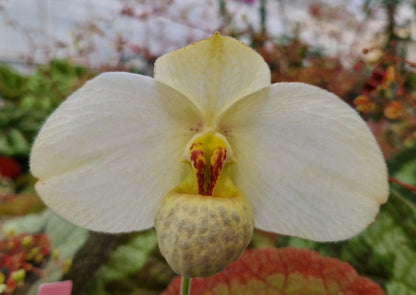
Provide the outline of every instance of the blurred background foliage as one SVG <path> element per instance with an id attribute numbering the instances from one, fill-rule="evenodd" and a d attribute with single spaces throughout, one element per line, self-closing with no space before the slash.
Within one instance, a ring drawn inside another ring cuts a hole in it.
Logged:
<path id="1" fill-rule="evenodd" d="M 300 239 L 255 231 L 250 248 L 285 247 L 307 248 L 348 263 L 361 275 L 369 278 L 381 286 L 387 294 L 416 295 L 416 65 L 412 60 L 412 29 L 414 13 L 408 22 L 400 23 L 400 13 L 403 6 L 410 10 L 416 7 L 416 2 L 401 0 L 371 0 L 355 1 L 365 25 L 382 12 L 384 22 L 372 33 L 375 43 L 367 43 L 360 34 L 359 26 L 351 46 L 345 51 L 334 52 L 304 39 L 306 28 L 299 20 L 284 34 L 276 35 L 271 33 L 270 20 L 276 17 L 272 8 L 277 3 L 281 9 L 286 2 L 277 0 L 227 1 L 223 0 L 191 5 L 211 5 L 217 12 L 214 26 L 189 20 L 185 12 L 173 20 L 194 29 L 197 25 L 206 37 L 216 30 L 244 41 L 258 51 L 270 66 L 273 82 L 300 81 L 319 86 L 337 94 L 360 113 L 378 140 L 388 163 L 391 187 L 391 195 L 388 203 L 383 206 L 376 222 L 365 231 L 351 240 L 335 243 L 316 243 Z M 39 283 L 71 278 L 74 282 L 73 294 L 158 294 L 166 288 L 175 276 L 159 252 L 154 230 L 131 234 L 111 235 L 89 232 L 69 224 L 53 215 L 37 197 L 33 187 L 35 181 L 28 171 L 28 156 L 33 140 L 46 117 L 70 94 L 98 73 L 110 70 L 122 70 L 151 75 L 153 62 L 165 50 L 170 50 L 168 43 L 162 41 L 161 51 L 155 51 L 145 43 L 139 45 L 129 41 L 129 36 L 117 33 L 111 48 L 117 58 L 97 64 L 85 57 L 93 55 L 99 48 L 87 40 L 93 36 L 110 36 L 101 20 L 88 20 L 78 25 L 71 44 L 51 42 L 58 49 L 73 46 L 76 50 L 58 58 L 50 54 L 39 64 L 35 60 L 40 48 L 33 45 L 33 52 L 22 56 L 25 67 L 23 71 L 5 63 L 0 65 L 0 294 L 36 294 Z M 345 4 L 334 5 L 324 1 L 312 1 L 299 7 L 307 11 L 308 20 L 327 27 L 337 23 L 351 23 L 351 15 L 344 11 Z M 148 19 L 168 12 L 176 1 L 120 1 L 117 18 Z M 25 28 L 8 14 L 6 2 L 0 2 L 0 11 L 11 26 L 25 35 Z M 179 47 L 204 36 L 187 32 L 185 44 L 173 44 Z M 318 26 L 319 33 L 328 35 L 328 40 L 339 40 L 339 34 L 323 30 Z M 254 21 L 246 14 L 247 8 L 255 13 Z M 235 16 L 243 10 L 241 21 Z"/>

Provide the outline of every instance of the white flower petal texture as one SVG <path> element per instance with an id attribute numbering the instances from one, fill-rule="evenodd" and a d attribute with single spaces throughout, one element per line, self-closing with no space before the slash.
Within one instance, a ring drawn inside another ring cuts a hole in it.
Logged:
<path id="1" fill-rule="evenodd" d="M 216 33 L 211 37 L 160 57 L 155 64 L 155 79 L 164 83 L 176 89 L 191 99 L 200 109 L 209 124 L 227 107 L 239 99 L 260 89 L 270 85 L 270 71 L 263 58 L 252 49 L 235 39 L 228 37 L 224 37 Z"/>
<path id="2" fill-rule="evenodd" d="M 211 37 L 160 57 L 155 64 L 155 79 L 135 74 L 113 72 L 100 75 L 86 84 L 64 101 L 45 123 L 35 141 L 30 158 L 31 172 L 39 179 L 35 189 L 48 206 L 60 216 L 80 226 L 98 231 L 119 232 L 142 230 L 153 226 L 157 206 L 163 197 L 180 185 L 182 194 L 191 196 L 210 180 L 213 173 L 223 173 L 219 196 L 232 197 L 237 188 L 252 206 L 255 227 L 269 231 L 320 241 L 332 241 L 346 239 L 358 233 L 374 221 L 380 207 L 388 198 L 387 169 L 381 152 L 374 137 L 364 122 L 355 111 L 335 95 L 316 87 L 300 83 L 284 83 L 270 84 L 270 71 L 261 56 L 235 39 L 223 37 L 217 33 Z M 222 170 L 211 169 L 218 159 L 206 153 L 219 147 L 214 138 L 220 138 L 227 148 L 227 167 Z M 198 193 L 204 197 L 214 198 L 214 193 Z M 183 157 L 191 153 L 187 164 Z M 186 172 L 199 174 L 186 177 Z"/>
<path id="3" fill-rule="evenodd" d="M 387 200 L 388 192 L 387 171 L 382 154 L 373 136 L 363 121 L 354 110 L 334 95 L 316 87 L 300 83 L 277 83 L 240 100 L 229 108 L 223 115 L 218 124 L 227 130 L 228 138 L 236 158 L 232 176 L 236 185 L 251 203 L 256 227 L 266 230 L 288 235 L 292 235 L 318 241 L 330 241 L 346 239 L 356 234 L 373 222 L 379 210 L 379 206 Z"/>
<path id="4" fill-rule="evenodd" d="M 194 134 L 189 128 L 200 123 L 201 117 L 197 109 L 188 99 L 178 92 L 165 85 L 145 76 L 120 72 L 102 74 L 89 82 L 69 97 L 48 119 L 41 130 L 33 146 L 30 163 L 33 175 L 39 179 L 36 189 L 47 205 L 60 216 L 80 226 L 97 231 L 114 232 L 121 232 L 145 229 L 153 226 L 155 212 L 160 199 L 181 181 L 182 156 L 185 145 Z"/>

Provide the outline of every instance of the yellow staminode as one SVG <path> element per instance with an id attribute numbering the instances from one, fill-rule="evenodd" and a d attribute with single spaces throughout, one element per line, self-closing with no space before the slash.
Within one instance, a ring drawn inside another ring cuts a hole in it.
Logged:
<path id="1" fill-rule="evenodd" d="M 198 189 L 198 194 L 202 195 L 211 196 L 213 195 L 217 182 L 225 165 L 229 163 L 232 156 L 232 151 L 225 137 L 221 134 L 208 131 L 208 132 L 196 135 L 187 145 L 184 155 L 185 160 L 189 162 L 191 165 L 196 178 Z"/>

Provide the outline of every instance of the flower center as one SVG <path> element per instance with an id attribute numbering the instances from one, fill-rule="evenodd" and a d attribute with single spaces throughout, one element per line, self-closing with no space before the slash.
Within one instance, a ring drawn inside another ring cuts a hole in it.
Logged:
<path id="1" fill-rule="evenodd" d="M 160 201 L 155 216 L 155 224 L 160 250 L 172 268 L 182 276 L 193 277 L 204 277 L 213 275 L 238 259 L 251 240 L 254 224 L 251 206 L 240 191 L 236 188 L 228 174 L 229 164 L 234 162 L 230 145 L 224 136 L 211 130 L 196 135 L 188 142 L 183 157 L 189 164 L 189 175 Z"/>
<path id="2" fill-rule="evenodd" d="M 231 157 L 232 151 L 225 137 L 217 133 L 210 132 L 203 134 L 198 134 L 191 139 L 186 148 L 184 156 L 187 161 L 189 161 L 192 166 L 198 189 L 198 194 L 206 196 L 213 196 L 214 190 L 225 165 Z"/>

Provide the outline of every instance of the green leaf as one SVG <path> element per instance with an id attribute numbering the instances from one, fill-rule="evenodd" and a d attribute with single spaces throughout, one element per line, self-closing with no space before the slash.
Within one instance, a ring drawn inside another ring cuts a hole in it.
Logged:
<path id="1" fill-rule="evenodd" d="M 122 237 L 117 248 L 111 253 L 109 259 L 98 271 L 93 281 L 88 288 L 85 294 L 91 294 L 112 295 L 132 293 L 137 292 L 141 294 L 138 290 L 142 288 L 147 289 L 148 282 L 138 279 L 139 275 L 143 275 L 142 271 L 150 272 L 151 268 L 148 262 L 152 258 L 157 247 L 157 238 L 154 229 L 136 234 Z M 163 267 L 158 270 L 158 276 L 162 276 L 164 272 Z M 153 281 L 160 278 L 152 277 Z M 157 265 L 155 261 L 151 263 Z M 147 273 L 147 278 L 151 277 Z M 148 289 L 149 293 L 153 291 Z"/>
<path id="2" fill-rule="evenodd" d="M 106 281 L 119 280 L 136 273 L 144 266 L 148 258 L 157 246 L 157 240 L 155 230 L 144 232 L 133 237 L 128 243 L 121 245 L 113 252 L 111 254 L 108 261 L 100 270 L 98 274 L 102 279 Z"/>
<path id="3" fill-rule="evenodd" d="M 23 78 L 6 69 L 0 67 L 0 97 L 4 100 L 3 105 L 0 109 L 0 154 L 12 156 L 27 156 L 29 154 L 31 145 L 35 136 L 48 115 L 68 96 L 92 76 L 83 68 L 75 66 L 71 63 L 66 61 L 53 61 L 50 63 L 40 67 L 28 78 Z M 2 88 L 7 89 L 8 95 L 2 94 Z"/>
<path id="4" fill-rule="evenodd" d="M 55 109 L 62 101 L 80 86 L 81 86 L 84 81 L 91 77 L 84 68 L 74 65 L 68 61 L 53 60 L 49 64 L 39 67 L 29 79 L 27 85 L 28 90 L 21 102 L 21 107 L 28 109 L 34 109 L 47 111 L 48 113 Z"/>
<path id="5" fill-rule="evenodd" d="M 28 79 L 24 77 L 8 67 L 0 66 L 0 96 L 4 99 L 11 99 L 13 100 L 19 98 L 25 91 L 27 80 Z"/>
<path id="6" fill-rule="evenodd" d="M 416 147 L 412 147 L 404 150 L 394 157 L 390 159 L 388 164 L 390 175 L 402 182 L 416 187 Z M 397 190 L 411 201 L 416 205 L 416 195 L 407 189 L 398 185 L 392 184 Z"/>
<path id="7" fill-rule="evenodd" d="M 416 209 L 414 205 L 396 191 L 392 191 L 389 202 L 382 210 L 375 224 L 369 228 L 361 235 L 351 241 L 344 250 L 344 257 L 348 262 L 351 253 L 356 253 L 359 248 L 363 255 L 365 253 L 372 255 L 365 257 L 369 264 L 361 266 L 368 269 L 374 274 L 386 279 L 384 286 L 389 294 L 416 295 L 416 253 L 416 246 L 415 242 L 416 230 Z"/>
<path id="8" fill-rule="evenodd" d="M 21 109 L 15 105 L 7 105 L 6 107 L 0 108 L 0 154 L 12 156 L 19 155 L 23 155 L 27 156 L 30 150 L 30 147 L 33 139 L 49 113 L 41 110 L 34 111 Z"/>

